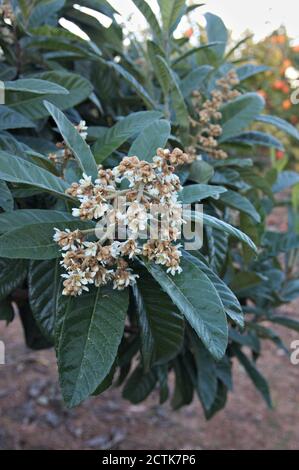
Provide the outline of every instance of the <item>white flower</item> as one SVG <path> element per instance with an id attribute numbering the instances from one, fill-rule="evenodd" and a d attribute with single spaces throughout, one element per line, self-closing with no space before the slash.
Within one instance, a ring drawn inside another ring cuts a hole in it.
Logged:
<path id="1" fill-rule="evenodd" d="M 84 172 L 82 175 L 82 179 L 79 180 L 80 187 L 83 189 L 88 187 L 92 185 L 92 178 L 91 176 L 87 176 Z"/>
<path id="2" fill-rule="evenodd" d="M 82 244 L 87 248 L 84 251 L 85 255 L 88 256 L 96 256 L 97 252 L 97 248 L 98 248 L 97 244 L 94 242 L 89 242 L 87 241 Z"/>
<path id="3" fill-rule="evenodd" d="M 104 204 L 98 203 L 100 204 L 96 204 L 94 208 L 94 218 L 97 219 L 102 217 L 108 209 L 109 208 L 108 204 Z"/>
<path id="4" fill-rule="evenodd" d="M 72 215 L 75 217 L 80 217 L 80 209 L 78 208 L 72 208 Z"/>
<path id="5" fill-rule="evenodd" d="M 135 231 L 135 233 L 139 231 L 145 230 L 147 225 L 147 221 L 149 217 L 146 210 L 145 206 L 136 201 L 131 204 L 127 210 L 128 224 L 129 229 L 134 233 Z"/>
<path id="6" fill-rule="evenodd" d="M 179 274 L 183 271 L 182 269 L 179 265 L 171 267 L 170 266 L 167 270 L 167 273 L 171 273 L 169 274 L 174 275 L 177 273 Z"/>
<path id="7" fill-rule="evenodd" d="M 119 257 L 120 254 L 121 242 L 117 241 L 114 241 L 111 245 L 111 250 L 110 248 L 111 255 L 115 258 Z"/>

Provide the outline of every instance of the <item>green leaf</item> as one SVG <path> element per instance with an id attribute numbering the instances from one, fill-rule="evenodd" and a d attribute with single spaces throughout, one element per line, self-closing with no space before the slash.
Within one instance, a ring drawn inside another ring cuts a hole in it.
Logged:
<path id="1" fill-rule="evenodd" d="M 220 381 L 218 381 L 217 394 L 214 402 L 209 411 L 204 409 L 205 417 L 208 420 L 212 418 L 217 412 L 224 408 L 227 400 L 227 389 L 225 385 Z"/>
<path id="2" fill-rule="evenodd" d="M 169 121 L 162 119 L 154 121 L 141 132 L 138 136 L 133 142 L 128 153 L 129 157 L 131 155 L 137 156 L 141 159 L 150 162 L 155 155 L 158 148 L 164 148 L 170 136 L 171 132 L 171 127 Z"/>
<path id="3" fill-rule="evenodd" d="M 39 25 L 50 20 L 51 22 L 51 16 L 53 20 L 53 18 L 56 13 L 63 8 L 64 4 L 65 4 L 65 0 L 41 0 L 31 9 L 30 7 L 30 15 L 28 21 L 28 27 L 38 26 Z"/>
<path id="4" fill-rule="evenodd" d="M 237 192 L 232 190 L 227 190 L 226 193 L 220 196 L 220 200 L 226 205 L 233 208 L 245 213 L 251 217 L 254 222 L 260 223 L 261 219 L 259 214 L 253 205 L 248 199 Z"/>
<path id="5" fill-rule="evenodd" d="M 295 139 L 299 140 L 299 132 L 296 127 L 295 127 L 285 120 L 281 118 L 276 116 L 266 115 L 261 115 L 256 118 L 256 121 L 259 121 L 274 126 L 279 129 L 295 138 Z"/>
<path id="6" fill-rule="evenodd" d="M 35 188 L 39 188 L 46 192 L 48 192 L 65 199 L 71 199 L 65 194 L 65 190 L 69 187 L 67 183 L 58 177 L 46 170 L 19 157 L 15 156 L 3 151 L 0 151 L 0 179 L 9 182 L 28 185 Z"/>
<path id="7" fill-rule="evenodd" d="M 108 61 L 107 64 L 115 70 L 118 74 L 122 76 L 125 81 L 135 90 L 138 95 L 143 101 L 148 108 L 153 108 L 155 107 L 155 103 L 154 101 L 142 85 L 137 81 L 135 77 L 131 74 L 123 67 L 119 64 L 115 62 L 112 61 Z"/>
<path id="8" fill-rule="evenodd" d="M 223 44 L 218 46 L 213 49 L 220 60 L 223 56 L 225 51 L 226 45 L 228 39 L 228 35 L 227 30 L 221 18 L 211 13 L 207 13 L 204 15 L 207 23 L 206 28 L 208 38 L 208 42 L 219 41 L 223 42 Z"/>
<path id="9" fill-rule="evenodd" d="M 152 31 L 159 41 L 163 40 L 162 39 L 162 32 L 158 21 L 149 4 L 144 0 L 132 0 L 135 5 L 143 15 L 147 21 L 150 26 Z"/>
<path id="10" fill-rule="evenodd" d="M 296 319 L 286 316 L 284 316 L 274 315 L 270 317 L 271 322 L 276 323 L 285 327 L 296 331 L 299 332 L 299 321 Z"/>
<path id="11" fill-rule="evenodd" d="M 176 23 L 179 16 L 184 10 L 185 4 L 185 0 L 174 0 L 170 1 L 166 0 L 158 0 L 158 1 L 160 8 L 163 24 L 163 29 L 167 32 L 171 31 L 172 28 Z"/>
<path id="12" fill-rule="evenodd" d="M 177 306 L 201 339 L 214 358 L 219 359 L 224 355 L 227 344 L 227 323 L 224 309 L 216 289 L 207 276 L 199 269 L 197 265 L 182 257 L 180 264 L 183 270 L 183 272 L 174 276 L 168 274 L 159 265 L 147 263 L 146 267 L 163 289 Z"/>
<path id="13" fill-rule="evenodd" d="M 29 79 L 20 79 L 13 81 L 8 81 L 4 82 L 4 86 L 6 91 L 30 92 L 36 94 L 51 94 L 68 95 L 69 91 L 61 85 L 45 80 L 31 78 Z"/>
<path id="14" fill-rule="evenodd" d="M 197 183 L 207 183 L 212 177 L 214 173 L 214 170 L 212 166 L 206 162 L 202 160 L 196 160 L 191 164 L 190 169 L 189 179 Z"/>
<path id="15" fill-rule="evenodd" d="M 203 223 L 209 226 L 218 230 L 221 230 L 233 236 L 249 246 L 257 254 L 257 248 L 251 239 L 245 234 L 241 231 L 235 227 L 221 220 L 209 215 L 204 213 L 202 214 L 193 212 L 190 219 L 196 222 Z M 188 215 L 185 215 L 185 218 L 188 219 Z"/>
<path id="16" fill-rule="evenodd" d="M 196 202 L 206 198 L 211 197 L 215 199 L 219 199 L 221 193 L 228 191 L 224 187 L 204 184 L 195 184 L 193 185 L 189 185 L 184 187 L 179 194 L 179 197 L 182 203 L 185 204 Z"/>
<path id="17" fill-rule="evenodd" d="M 212 49 L 219 45 L 221 46 L 224 44 L 220 41 L 215 41 L 210 43 L 199 46 L 188 50 L 173 61 L 172 66 L 176 65 L 183 61 L 184 61 L 189 57 L 193 55 L 206 50 L 207 49 Z"/>
<path id="18" fill-rule="evenodd" d="M 272 402 L 270 393 L 268 385 L 265 379 L 258 370 L 255 366 L 239 348 L 234 348 L 234 351 L 239 361 L 242 365 L 246 371 L 253 383 L 264 399 L 269 407 L 272 408 Z"/>
<path id="19" fill-rule="evenodd" d="M 23 114 L 29 119 L 35 120 L 46 117 L 50 114 L 43 104 L 43 100 L 46 99 L 58 107 L 62 110 L 71 108 L 88 98 L 92 91 L 92 86 L 88 80 L 77 74 L 63 71 L 50 71 L 37 74 L 33 77 L 42 80 L 46 80 L 62 86 L 69 91 L 69 95 L 61 95 L 51 94 L 39 96 L 33 93 L 15 92 L 17 93 L 9 92 L 8 101 L 7 102 L 12 109 Z"/>
<path id="20" fill-rule="evenodd" d="M 208 239 L 208 243 L 210 254 L 210 264 L 213 271 L 219 274 L 221 274 L 224 267 L 224 263 L 228 254 L 228 234 L 225 232 L 217 230 L 207 227 Z"/>
<path id="21" fill-rule="evenodd" d="M 159 63 L 164 72 L 165 76 L 168 80 L 171 87 L 172 105 L 175 112 L 175 119 L 178 124 L 183 128 L 188 129 L 189 125 L 189 117 L 188 110 L 177 79 L 174 73 L 167 63 L 165 59 L 161 56 L 157 56 L 157 63 Z"/>
<path id="22" fill-rule="evenodd" d="M 184 335 L 184 319 L 171 300 L 162 290 L 159 285 L 148 273 L 144 268 L 140 272 L 140 278 L 135 286 L 133 286 L 133 291 L 137 309 L 139 322 L 141 330 L 142 344 L 142 352 L 144 364 L 146 369 L 152 364 L 163 364 L 176 356 L 182 347 Z"/>
<path id="23" fill-rule="evenodd" d="M 8 129 L 29 128 L 35 127 L 35 124 L 31 122 L 28 118 L 19 112 L 15 110 L 10 107 L 1 104 L 0 109 L 0 130 Z"/>
<path id="24" fill-rule="evenodd" d="M 68 222 L 57 221 L 49 216 L 48 222 L 44 223 L 32 223 L 20 228 L 16 228 L 12 225 L 11 230 L 7 232 L 0 237 L 0 256 L 12 259 L 28 259 L 43 260 L 57 258 L 60 254 L 59 247 L 53 239 L 54 231 L 54 227 L 63 230 L 67 228 L 72 231 L 78 229 L 87 229 L 93 227 L 93 226 L 90 222 L 72 219 L 72 220 Z M 17 210 L 12 213 L 18 212 Z"/>
<path id="25" fill-rule="evenodd" d="M 102 134 L 96 142 L 93 148 L 93 152 L 97 163 L 103 162 L 111 153 L 117 149 L 131 137 L 139 133 L 150 124 L 161 117 L 162 113 L 155 111 L 141 111 L 139 112 L 133 113 L 117 122 L 113 127 L 105 129 Z"/>
<path id="26" fill-rule="evenodd" d="M 156 77 L 163 91 L 164 99 L 167 100 L 170 87 L 170 82 L 169 75 L 165 68 L 161 62 L 157 60 L 157 56 L 165 57 L 164 50 L 152 41 L 147 41 L 147 49 L 148 55 L 154 71 Z"/>
<path id="27" fill-rule="evenodd" d="M 5 211 L 12 211 L 14 207 L 14 201 L 11 193 L 6 183 L 5 182 L 0 180 L 0 207 Z"/>
<path id="28" fill-rule="evenodd" d="M 192 381 L 184 362 L 180 356 L 174 361 L 175 383 L 175 387 L 173 396 L 171 402 L 173 409 L 178 409 L 184 405 L 190 404 L 192 402 L 193 394 L 193 386 Z M 189 366 L 189 360 L 188 363 Z"/>
<path id="29" fill-rule="evenodd" d="M 219 142 L 224 142 L 239 134 L 247 126 L 258 116 L 264 107 L 264 101 L 257 93 L 248 93 L 238 97 L 232 101 L 225 104 L 221 107 L 222 118 L 221 123 L 222 129 L 222 133 L 219 139 Z"/>
<path id="30" fill-rule="evenodd" d="M 232 143 L 249 145 L 253 146 L 254 145 L 269 147 L 272 147 L 280 150 L 284 150 L 282 143 L 278 139 L 273 136 L 263 132 L 259 131 L 247 131 L 249 132 L 244 132 L 235 137 L 229 139 L 229 142 Z"/>
<path id="31" fill-rule="evenodd" d="M 4 259 L 0 259 L 0 299 L 4 299 L 6 297 L 17 287 L 22 283 L 26 276 L 27 272 L 27 263 L 21 259 L 15 260 Z"/>
<path id="32" fill-rule="evenodd" d="M 121 339 L 124 331 L 125 319 L 128 306 L 128 290 L 117 291 L 105 286 L 78 297 L 61 297 L 57 316 L 55 338 L 60 383 L 64 399 L 68 406 L 75 406 L 92 394 L 109 372 L 114 362 Z"/>
<path id="33" fill-rule="evenodd" d="M 211 407 L 215 399 L 217 391 L 217 385 L 216 364 L 213 358 L 203 344 L 196 335 L 192 334 L 190 335 L 191 341 L 191 349 L 194 356 L 197 369 L 196 383 L 196 387 L 199 397 L 202 402 L 205 409 L 209 410 Z"/>
<path id="34" fill-rule="evenodd" d="M 207 266 L 205 258 L 198 252 L 192 252 L 192 255 L 184 251 L 183 256 L 188 260 L 199 267 L 211 281 L 216 289 L 220 298 L 225 311 L 228 316 L 238 325 L 242 328 L 244 325 L 244 318 L 242 308 L 237 298 L 230 288 L 226 285 L 224 281 L 221 279 Z"/>
<path id="35" fill-rule="evenodd" d="M 279 173 L 276 181 L 272 187 L 272 192 L 276 193 L 280 192 L 299 183 L 299 175 L 296 171 L 286 170 L 288 171 L 283 171 Z"/>
<path id="36" fill-rule="evenodd" d="M 5 300 L 0 301 L 0 321 L 2 320 L 6 321 L 6 324 L 8 324 L 13 321 L 14 317 L 14 311 L 12 305 L 12 303 L 8 300 L 5 299 Z"/>
<path id="37" fill-rule="evenodd" d="M 59 266 L 59 259 L 52 261 L 32 261 L 29 266 L 28 281 L 30 306 L 34 317 L 43 334 L 49 339 L 54 340 L 54 332 L 55 318 L 57 307 L 59 288 L 61 280 Z"/>
<path id="38" fill-rule="evenodd" d="M 60 211 L 53 210 L 39 209 L 22 209 L 0 214 L 0 235 L 16 229 L 21 229 L 26 226 L 34 224 L 45 224 L 51 222 L 54 224 L 62 222 L 67 223 L 75 220 L 73 216 L 69 213 Z"/>
<path id="39" fill-rule="evenodd" d="M 44 104 L 56 123 L 61 134 L 65 142 L 70 149 L 74 155 L 77 161 L 79 166 L 83 172 L 87 175 L 92 176 L 96 179 L 98 172 L 96 163 L 90 148 L 74 126 L 58 108 L 50 103 L 44 100 Z"/>
<path id="40" fill-rule="evenodd" d="M 214 68 L 208 65 L 204 65 L 195 68 L 195 69 L 190 71 L 184 79 L 180 82 L 180 88 L 184 97 L 188 97 L 193 91 L 200 89 L 204 81 L 208 76 L 213 69 Z"/>
<path id="41" fill-rule="evenodd" d="M 144 374 L 143 368 L 139 366 L 134 371 L 129 378 L 125 386 L 122 394 L 124 398 L 135 404 L 137 404 L 146 399 L 155 387 L 157 380 L 156 374 L 152 370 Z"/>
<path id="42" fill-rule="evenodd" d="M 235 69 L 236 72 L 240 81 L 244 80 L 252 76 L 263 72 L 271 69 L 270 67 L 263 65 L 245 64 Z"/>

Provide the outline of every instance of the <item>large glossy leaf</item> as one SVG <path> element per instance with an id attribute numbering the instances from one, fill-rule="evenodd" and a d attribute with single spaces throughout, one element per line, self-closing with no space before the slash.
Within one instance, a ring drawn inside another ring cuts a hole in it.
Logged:
<path id="1" fill-rule="evenodd" d="M 197 265 L 191 262 L 187 259 L 183 258 L 181 262 L 183 273 L 173 276 L 167 274 L 165 270 L 158 265 L 147 263 L 146 265 L 148 270 L 165 291 L 180 310 L 201 339 L 214 358 L 219 359 L 224 355 L 227 344 L 227 323 L 224 309 L 216 289 L 207 276 L 199 269 Z"/>
<path id="2" fill-rule="evenodd" d="M 19 157 L 15 156 L 3 151 L 0 151 L 0 178 L 8 182 L 24 184 L 36 188 L 38 188 L 46 192 L 49 192 L 57 196 L 65 198 L 70 198 L 64 193 L 68 186 L 66 182 L 46 170 Z"/>
<path id="3" fill-rule="evenodd" d="M 28 225 L 35 224 L 42 224 L 51 222 L 56 223 L 62 222 L 66 223 L 72 221 L 74 221 L 74 217 L 70 213 L 59 211 L 54 210 L 38 209 L 22 209 L 0 214 L 0 234 L 3 234 L 12 230 L 19 229 Z"/>
<path id="4" fill-rule="evenodd" d="M 174 73 L 163 57 L 157 55 L 157 63 L 159 63 L 164 72 L 165 76 L 168 80 L 170 84 L 171 90 L 172 100 L 172 104 L 175 114 L 175 119 L 178 124 L 183 128 L 188 128 L 189 124 L 188 112 L 186 104 L 183 96 L 177 79 Z"/>
<path id="5" fill-rule="evenodd" d="M 139 112 L 133 113 L 117 122 L 113 127 L 104 129 L 94 146 L 93 151 L 97 163 L 100 163 L 114 151 L 118 148 L 131 137 L 137 134 L 153 122 L 161 117 L 162 113 L 155 111 L 141 111 Z"/>
<path id="6" fill-rule="evenodd" d="M 229 142 L 240 144 L 251 145 L 251 146 L 255 145 L 268 147 L 272 147 L 280 150 L 284 150 L 284 147 L 280 141 L 275 137 L 271 135 L 264 132 L 258 131 L 249 131 L 247 132 L 242 132 L 237 136 L 229 139 Z"/>
<path id="7" fill-rule="evenodd" d="M 5 182 L 0 180 L 0 206 L 3 210 L 8 211 L 9 211 L 13 210 L 14 206 L 14 201 L 11 193 L 6 183 Z"/>
<path id="8" fill-rule="evenodd" d="M 162 32 L 158 21 L 156 17 L 149 4 L 144 0 L 132 0 L 135 5 L 140 11 L 146 19 L 151 28 L 151 29 L 156 37 L 160 42 L 162 39 Z"/>
<path id="9" fill-rule="evenodd" d="M 160 8 L 163 24 L 163 29 L 167 32 L 171 30 L 185 6 L 185 0 L 174 0 L 170 1 L 166 0 L 158 0 L 158 1 Z"/>
<path id="10" fill-rule="evenodd" d="M 60 9 L 62 9 L 65 3 L 65 0 L 41 0 L 35 4 L 30 10 L 30 15 L 28 19 L 28 27 L 38 26 L 39 25 L 52 20 L 53 22 L 54 15 L 57 14 Z"/>
<path id="11" fill-rule="evenodd" d="M 128 302 L 128 290 L 116 291 L 109 287 L 103 287 L 92 291 L 79 297 L 61 297 L 59 306 L 55 338 L 61 389 L 65 402 L 70 406 L 75 406 L 95 391 L 98 386 L 105 378 L 109 372 L 114 362 L 121 339 L 123 335 Z"/>
<path id="12" fill-rule="evenodd" d="M 168 361 L 177 355 L 182 346 L 184 334 L 184 320 L 182 316 L 167 294 L 162 290 L 160 286 L 148 273 L 145 268 L 139 271 L 140 277 L 136 286 L 134 286 L 133 291 L 137 309 L 142 339 L 142 350 L 144 366 L 147 368 L 152 364 L 161 364 Z"/>
<path id="13" fill-rule="evenodd" d="M 277 180 L 272 187 L 273 192 L 277 193 L 282 191 L 299 183 L 299 174 L 294 171 L 288 170 L 286 171 L 280 172 L 278 175 Z"/>
<path id="14" fill-rule="evenodd" d="M 233 236 L 249 246 L 254 252 L 257 252 L 257 248 L 251 239 L 244 233 L 235 227 L 221 220 L 209 215 L 204 213 L 202 214 L 198 212 L 196 213 L 193 212 L 190 219 L 196 222 L 203 223 L 215 229 L 223 231 Z M 186 214 L 185 217 L 187 219 L 190 217 Z"/>
<path id="15" fill-rule="evenodd" d="M 244 80 L 252 76 L 265 71 L 270 70 L 270 67 L 263 65 L 246 64 L 236 68 L 236 72 L 240 81 Z"/>
<path id="16" fill-rule="evenodd" d="M 220 200 L 226 205 L 233 208 L 245 213 L 251 217 L 253 221 L 259 223 L 261 219 L 259 214 L 253 205 L 249 200 L 249 199 L 235 191 L 231 190 L 227 190 L 226 193 L 220 195 Z"/>
<path id="17" fill-rule="evenodd" d="M 268 385 L 265 379 L 258 370 L 255 366 L 239 348 L 234 348 L 234 351 L 239 361 L 242 365 L 246 371 L 248 375 L 257 389 L 259 391 L 269 407 L 272 408 L 272 402 L 270 393 Z"/>
<path id="18" fill-rule="evenodd" d="M 45 80 L 31 78 L 29 79 L 20 79 L 13 81 L 8 81 L 4 82 L 4 86 L 6 91 L 30 92 L 36 94 L 51 94 L 68 95 L 69 91 L 61 85 Z"/>
<path id="19" fill-rule="evenodd" d="M 29 300 L 32 312 L 39 327 L 45 336 L 54 341 L 54 329 L 60 283 L 61 281 L 59 265 L 59 259 L 52 261 L 32 261 L 29 266 L 28 280 L 29 294 Z"/>
<path id="20" fill-rule="evenodd" d="M 88 229 L 92 227 L 92 223 L 74 219 L 68 222 L 66 221 L 62 222 L 59 216 L 57 221 L 49 216 L 48 221 L 43 223 L 32 223 L 15 229 L 13 224 L 10 231 L 8 231 L 0 237 L 0 257 L 4 257 L 14 259 L 28 259 L 43 260 L 56 258 L 60 256 L 59 248 L 57 244 L 53 239 L 54 231 L 54 227 L 63 230 L 67 228 L 72 231 L 77 229 Z"/>
<path id="21" fill-rule="evenodd" d="M 196 381 L 196 389 L 200 399 L 202 402 L 205 409 L 209 410 L 211 407 L 215 399 L 217 391 L 217 385 L 216 364 L 213 358 L 208 351 L 204 346 L 200 339 L 195 335 L 191 333 L 191 349 L 193 353 L 196 365 L 197 370 Z"/>
<path id="22" fill-rule="evenodd" d="M 74 126 L 58 108 L 54 105 L 50 103 L 45 101 L 44 104 L 56 123 L 61 134 L 64 140 L 67 145 L 71 150 L 77 161 L 79 166 L 83 172 L 95 178 L 97 177 L 97 166 L 94 158 L 90 148 Z"/>
<path id="23" fill-rule="evenodd" d="M 33 123 L 25 116 L 22 113 L 15 110 L 10 107 L 1 104 L 0 109 L 0 129 L 3 130 L 8 129 L 27 128 L 31 128 L 36 125 Z"/>
<path id="24" fill-rule="evenodd" d="M 213 67 L 212 67 L 208 65 L 204 65 L 196 68 L 188 73 L 186 77 L 182 80 L 180 84 L 180 88 L 184 97 L 188 97 L 193 91 L 198 90 L 200 89 L 204 81 L 207 77 L 209 73 L 213 70 Z"/>
<path id="25" fill-rule="evenodd" d="M 270 317 L 271 321 L 274 323 L 281 325 L 285 327 L 296 331 L 299 332 L 299 322 L 297 319 L 284 315 L 282 316 L 276 315 Z"/>
<path id="26" fill-rule="evenodd" d="M 191 165 L 189 179 L 197 183 L 207 183 L 212 177 L 214 173 L 214 170 L 212 166 L 208 163 L 202 160 L 195 160 Z"/>
<path id="27" fill-rule="evenodd" d="M 264 107 L 264 101 L 257 93 L 248 93 L 238 97 L 234 100 L 223 105 L 221 109 L 222 117 L 222 133 L 219 140 L 220 142 L 224 142 L 237 135 L 253 121 L 260 113 Z"/>
<path id="28" fill-rule="evenodd" d="M 150 162 L 155 155 L 157 150 L 159 147 L 164 148 L 170 136 L 171 131 L 171 127 L 169 121 L 162 119 L 153 122 L 143 130 L 133 142 L 129 150 L 128 155 L 135 155 L 142 159 Z"/>
<path id="29" fill-rule="evenodd" d="M 148 108 L 154 108 L 155 106 L 154 100 L 152 98 L 142 85 L 138 82 L 134 76 L 127 71 L 124 67 L 117 63 L 109 60 L 108 65 L 109 65 L 120 75 L 121 75 L 124 80 L 134 89 L 140 98 L 141 98 Z"/>
<path id="30" fill-rule="evenodd" d="M 281 118 L 276 116 L 266 115 L 261 115 L 256 118 L 256 121 L 259 121 L 264 123 L 269 124 L 277 128 L 290 135 L 296 139 L 299 140 L 299 132 L 296 127 L 295 127 L 285 120 Z"/>
<path id="31" fill-rule="evenodd" d="M 35 78 L 52 82 L 62 86 L 70 92 L 66 95 L 53 95 L 49 94 L 40 96 L 30 93 L 18 92 L 15 93 L 11 92 L 8 103 L 10 107 L 16 111 L 23 113 L 28 119 L 34 120 L 46 117 L 50 114 L 43 104 L 43 100 L 46 99 L 57 106 L 62 110 L 70 108 L 85 100 L 92 93 L 92 87 L 89 81 L 77 74 L 64 71 L 51 71 L 49 72 L 45 72 L 35 75 Z"/>
<path id="32" fill-rule="evenodd" d="M 196 265 L 203 271 L 213 284 L 216 289 L 218 293 L 226 313 L 233 321 L 241 327 L 245 326 L 244 325 L 244 320 L 242 308 L 237 298 L 230 288 L 226 285 L 224 281 L 221 279 L 208 267 L 204 258 L 199 252 L 194 252 L 190 253 L 184 252 L 184 257 L 191 263 Z"/>
<path id="33" fill-rule="evenodd" d="M 206 198 L 211 197 L 215 199 L 219 199 L 220 195 L 226 192 L 226 188 L 220 186 L 203 184 L 196 184 L 192 185 L 188 185 L 184 187 L 179 194 L 180 200 L 185 204 L 196 202 Z"/>
<path id="34" fill-rule="evenodd" d="M 0 299 L 4 299 L 8 295 L 17 287 L 22 283 L 26 276 L 27 270 L 27 263 L 23 260 L 19 259 L 15 260 L 11 260 L 2 258 L 0 261 Z"/>
<path id="35" fill-rule="evenodd" d="M 124 388 L 123 393 L 123 397 L 128 400 L 135 404 L 139 403 L 147 398 L 156 385 L 157 379 L 155 372 L 151 370 L 147 372 L 144 372 L 143 368 L 139 366 L 134 371 L 129 378 Z"/>
<path id="36" fill-rule="evenodd" d="M 226 28 L 221 18 L 215 15 L 210 13 L 206 13 L 205 18 L 207 23 L 206 28 L 208 39 L 209 42 L 218 41 L 224 42 L 222 43 L 224 44 L 216 46 L 213 50 L 216 54 L 218 58 L 222 57 L 225 51 L 226 45 L 228 38 L 228 33 Z"/>

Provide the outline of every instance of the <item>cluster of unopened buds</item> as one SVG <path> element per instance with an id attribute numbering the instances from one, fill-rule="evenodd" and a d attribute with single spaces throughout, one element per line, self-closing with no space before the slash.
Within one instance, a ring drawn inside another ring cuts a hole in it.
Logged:
<path id="1" fill-rule="evenodd" d="M 63 169 L 69 160 L 73 158 L 73 154 L 64 141 L 62 142 L 56 142 L 57 152 L 53 152 L 48 155 L 48 157 L 54 164 L 58 164 L 62 166 Z M 86 140 L 87 136 L 87 132 L 88 126 L 87 128 L 86 123 L 83 119 L 82 121 L 80 121 L 78 125 L 74 126 L 84 140 Z"/>
<path id="2" fill-rule="evenodd" d="M 201 94 L 197 91 L 193 91 L 193 104 L 198 117 L 191 120 L 191 125 L 196 129 L 195 142 L 202 150 L 217 159 L 223 159 L 227 158 L 227 153 L 218 147 L 218 137 L 220 137 L 222 133 L 222 128 L 217 122 L 221 121 L 222 115 L 220 109 L 223 104 L 235 98 L 240 95 L 238 90 L 233 89 L 239 82 L 238 76 L 234 70 L 230 70 L 227 75 L 216 81 L 217 88 L 211 92 L 211 98 L 203 101 Z"/>
<path id="3" fill-rule="evenodd" d="M 63 294 L 76 296 L 89 289 L 89 285 L 102 286 L 112 281 L 114 289 L 122 289 L 135 283 L 137 276 L 130 267 L 129 262 L 137 257 L 165 266 L 168 273 L 174 275 L 181 272 L 180 261 L 181 253 L 178 241 L 181 235 L 181 226 L 184 221 L 182 215 L 182 205 L 179 201 L 178 194 L 181 189 L 180 180 L 174 172 L 176 167 L 190 162 L 194 158 L 177 148 L 171 151 L 159 148 L 151 163 L 134 156 L 123 158 L 119 165 L 111 170 L 99 166 L 97 179 L 93 182 L 91 177 L 84 174 L 82 178 L 67 189 L 67 194 L 79 200 L 79 207 L 73 208 L 72 215 L 83 220 L 97 222 L 97 226 L 106 227 L 99 237 L 98 228 L 72 232 L 68 230 L 62 231 L 55 229 L 54 239 L 62 249 L 62 259 L 61 264 L 65 270 Z M 119 237 L 120 228 L 125 228 L 126 232 L 125 237 Z M 151 230 L 148 237 L 148 231 L 151 224 L 157 229 L 154 234 Z"/>

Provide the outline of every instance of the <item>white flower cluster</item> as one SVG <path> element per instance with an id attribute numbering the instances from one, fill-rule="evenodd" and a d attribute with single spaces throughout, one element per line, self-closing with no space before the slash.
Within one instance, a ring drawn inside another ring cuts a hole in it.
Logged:
<path id="1" fill-rule="evenodd" d="M 79 295 L 84 291 L 88 291 L 90 285 L 100 286 L 112 281 L 114 289 L 122 289 L 136 282 L 137 275 L 132 272 L 129 263 L 135 256 L 142 256 L 155 263 L 164 265 L 172 275 L 181 272 L 180 261 L 180 245 L 174 243 L 180 238 L 181 225 L 183 221 L 181 204 L 178 200 L 178 193 L 181 189 L 179 178 L 174 173 L 175 167 L 189 162 L 190 157 L 181 150 L 176 148 L 172 152 L 162 149 L 158 149 L 152 163 L 140 160 L 136 156 L 126 157 L 112 170 L 99 167 L 97 179 L 93 182 L 91 177 L 84 174 L 78 183 L 73 183 L 66 193 L 78 199 L 80 205 L 72 210 L 73 217 L 101 222 L 105 219 L 107 230 L 100 239 L 95 240 L 95 230 L 73 231 L 55 229 L 54 239 L 62 249 L 62 259 L 61 264 L 65 270 L 63 295 Z M 158 229 L 155 238 L 150 231 L 150 238 L 143 244 L 141 233 L 148 230 L 149 222 L 153 222 Z M 113 238 L 120 226 L 126 226 L 126 241 L 121 241 Z M 120 184 L 127 179 L 129 183 L 128 189 L 121 189 Z M 124 203 L 119 207 L 120 197 Z"/>

